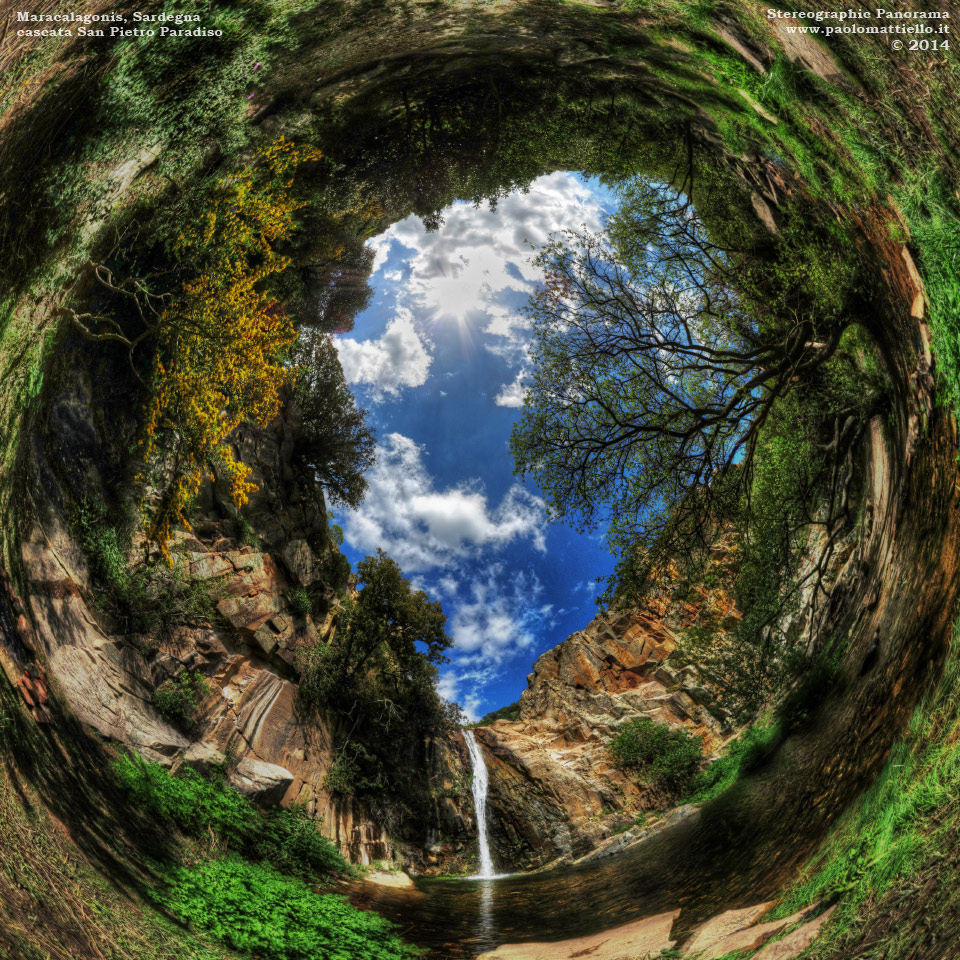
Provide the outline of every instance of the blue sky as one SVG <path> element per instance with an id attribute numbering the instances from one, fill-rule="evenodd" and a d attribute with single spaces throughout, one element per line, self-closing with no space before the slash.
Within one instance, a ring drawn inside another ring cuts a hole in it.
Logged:
<path id="1" fill-rule="evenodd" d="M 353 331 L 336 341 L 344 371 L 378 436 L 378 463 L 368 475 L 369 491 L 360 509 L 337 514 L 345 534 L 344 551 L 353 563 L 382 546 L 414 582 L 443 603 L 454 642 L 449 665 L 441 669 L 441 694 L 458 701 L 472 719 L 518 698 L 537 656 L 589 622 L 595 612 L 596 578 L 610 573 L 614 562 L 597 537 L 578 534 L 566 526 L 548 524 L 542 499 L 532 484 L 520 484 L 514 476 L 507 442 L 522 405 L 522 379 L 529 333 L 520 310 L 539 281 L 531 247 L 564 227 L 598 229 L 613 204 L 611 193 L 594 179 L 558 171 L 501 200 L 495 209 L 457 203 L 445 211 L 442 228 L 430 234 L 413 215 L 370 242 L 376 251 L 371 305 L 357 317 Z"/>

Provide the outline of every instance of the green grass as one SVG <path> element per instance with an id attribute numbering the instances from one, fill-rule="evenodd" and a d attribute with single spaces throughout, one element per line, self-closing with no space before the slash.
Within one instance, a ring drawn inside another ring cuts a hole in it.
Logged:
<path id="1" fill-rule="evenodd" d="M 926 288 L 926 304 L 941 383 L 956 412 L 960 415 L 960 220 L 957 203 L 944 176 L 932 173 L 915 179 L 896 192 L 896 196 L 910 228 L 911 242 L 920 252 L 919 268 Z"/>
<path id="2" fill-rule="evenodd" d="M 392 924 L 374 913 L 356 909 L 339 896 L 316 893 L 301 881 L 283 876 L 268 866 L 252 864 L 236 858 L 222 858 L 191 866 L 177 866 L 166 871 L 165 884 L 157 892 L 156 899 L 182 922 L 261 960 L 408 960 L 421 954 L 405 944 L 395 935 Z"/>
<path id="3" fill-rule="evenodd" d="M 284 872 L 312 880 L 333 876 L 353 875 L 353 869 L 340 855 L 333 843 L 319 832 L 317 823 L 300 807 L 261 810 L 225 781 L 225 771 L 213 771 L 207 779 L 189 768 L 181 769 L 176 776 L 161 766 L 128 753 L 113 764 L 117 777 L 138 809 L 147 811 L 160 822 L 201 840 L 213 837 L 217 848 L 235 850 L 255 859 L 265 860 Z"/>
<path id="4" fill-rule="evenodd" d="M 49 726 L 41 729 L 28 717 L 22 704 L 0 674 L 0 745 L 6 762 L 0 765 L 0 956 L 5 960 L 62 960 L 66 957 L 101 958 L 108 960 L 225 960 L 237 954 L 212 944 L 207 937 L 191 933 L 140 896 L 143 884 L 150 883 L 137 850 L 127 844 L 132 834 L 142 841 L 150 826 L 136 809 L 126 808 L 124 817 L 113 818 L 112 778 L 104 776 L 104 755 L 96 740 L 85 743 L 78 727 Z M 46 810 L 51 801 L 57 816 L 52 818 Z M 112 874 L 109 878 L 102 869 L 109 862 Z"/>
<path id="5" fill-rule="evenodd" d="M 685 803 L 704 803 L 716 797 L 758 766 L 780 737 L 781 729 L 771 711 L 759 718 L 733 741 L 725 753 L 708 765 L 694 779 L 690 794 L 684 799 Z"/>
<path id="6" fill-rule="evenodd" d="M 775 912 L 775 916 L 784 916 L 818 901 L 840 897 L 836 920 L 831 924 L 822 943 L 818 941 L 817 953 L 827 955 L 857 922 L 862 911 L 901 884 L 931 858 L 938 858 L 956 818 L 956 803 L 960 787 L 960 633 L 958 629 L 939 685 L 930 691 L 912 716 L 905 739 L 894 746 L 881 774 L 834 829 Z"/>

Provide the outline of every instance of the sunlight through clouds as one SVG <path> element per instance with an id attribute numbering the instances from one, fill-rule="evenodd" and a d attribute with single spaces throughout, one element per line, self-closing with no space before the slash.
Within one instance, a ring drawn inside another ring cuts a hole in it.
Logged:
<path id="1" fill-rule="evenodd" d="M 501 200 L 495 209 L 458 203 L 444 212 L 444 222 L 435 232 L 426 232 L 418 217 L 411 215 L 370 242 L 376 253 L 373 272 L 383 271 L 384 278 L 398 283 L 398 312 L 407 310 L 421 332 L 431 324 L 447 322 L 476 325 L 478 331 L 496 344 L 498 338 L 518 344 L 525 343 L 527 323 L 520 310 L 539 280 L 539 272 L 531 262 L 533 247 L 544 243 L 552 232 L 582 224 L 592 230 L 600 229 L 606 206 L 597 192 L 572 173 L 558 172 L 534 180 L 527 192 L 516 192 Z M 389 257 L 401 251 L 404 255 L 404 271 L 385 269 Z M 504 395 L 516 399 L 517 387 L 505 387 Z M 394 397 L 395 390 L 385 390 Z"/>

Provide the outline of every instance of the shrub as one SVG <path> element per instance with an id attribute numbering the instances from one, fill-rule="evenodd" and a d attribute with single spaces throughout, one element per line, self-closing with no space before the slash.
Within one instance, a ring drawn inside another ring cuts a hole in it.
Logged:
<path id="1" fill-rule="evenodd" d="M 500 720 L 515 721 L 519 720 L 519 701 L 518 701 L 488 713 L 483 716 L 477 725 L 482 726 L 488 725 Z"/>
<path id="2" fill-rule="evenodd" d="M 189 727 L 195 724 L 200 699 L 211 692 L 209 685 L 203 675 L 196 671 L 184 671 L 176 677 L 166 680 L 154 691 L 153 702 L 162 715 L 174 722 Z"/>
<path id="3" fill-rule="evenodd" d="M 245 844 L 251 830 L 256 828 L 259 815 L 247 798 L 228 785 L 222 775 L 207 780 L 190 768 L 182 768 L 176 776 L 161 766 L 133 754 L 124 754 L 115 761 L 113 767 L 115 774 L 137 808 L 149 813 L 161 822 L 195 836 L 212 832 L 228 843 L 239 848 Z"/>
<path id="4" fill-rule="evenodd" d="M 312 601 L 308 592 L 302 586 L 290 592 L 287 599 L 290 607 L 294 614 L 300 617 L 304 618 L 310 614 L 312 610 Z"/>
<path id="5" fill-rule="evenodd" d="M 257 537 L 249 520 L 243 512 L 238 510 L 234 522 L 235 527 L 238 538 L 242 544 L 250 546 L 260 550 L 261 545 Z"/>
<path id="6" fill-rule="evenodd" d="M 258 848 L 260 855 L 282 871 L 307 879 L 323 874 L 342 874 L 351 872 L 350 867 L 341 856 L 333 843 L 319 832 L 316 823 L 301 805 L 288 808 L 275 810 L 266 816 L 263 828 L 259 833 Z"/>
<path id="7" fill-rule="evenodd" d="M 125 527 L 111 521 L 106 505 L 100 501 L 82 500 L 74 511 L 74 528 L 99 594 L 98 599 L 123 626 L 124 633 L 153 634 L 152 641 L 158 642 L 164 633 L 177 624 L 210 621 L 216 617 L 215 595 L 220 588 L 220 581 L 190 581 L 181 563 L 171 567 L 129 563 L 130 536 Z"/>
<path id="8" fill-rule="evenodd" d="M 238 859 L 224 858 L 189 867 L 176 866 L 166 871 L 164 888 L 154 896 L 183 922 L 212 935 L 234 949 L 268 960 L 408 960 L 419 955 L 417 950 L 404 944 L 393 931 L 393 924 L 375 913 L 356 909 L 340 896 L 316 893 L 299 880 L 287 878 L 267 866 L 251 864 Z"/>
<path id="9" fill-rule="evenodd" d="M 626 722 L 608 745 L 608 750 L 617 767 L 635 773 L 642 781 L 673 794 L 681 792 L 691 781 L 699 768 L 703 758 L 702 744 L 696 736 L 683 729 L 677 729 L 656 723 L 648 717 L 640 717 Z"/>
<path id="10" fill-rule="evenodd" d="M 196 837 L 215 836 L 222 844 L 256 859 L 268 860 L 282 871 L 307 879 L 315 879 L 326 874 L 342 875 L 351 873 L 351 867 L 340 855 L 333 843 L 321 834 L 303 806 L 262 812 L 225 780 L 225 771 L 219 769 L 207 779 L 187 767 L 174 775 L 159 765 L 135 755 L 123 755 L 114 764 L 115 774 L 137 808 L 148 812 L 162 823 Z"/>

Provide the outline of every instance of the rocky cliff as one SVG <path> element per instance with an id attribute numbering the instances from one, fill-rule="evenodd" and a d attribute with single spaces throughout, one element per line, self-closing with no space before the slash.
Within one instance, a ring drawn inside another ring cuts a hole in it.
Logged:
<path id="1" fill-rule="evenodd" d="M 190 613 L 177 623 L 147 632 L 133 631 L 98 600 L 97 579 L 74 522 L 77 505 L 99 497 L 122 509 L 107 492 L 123 488 L 123 468 L 132 440 L 132 423 L 102 423 L 98 410 L 123 408 L 103 394 L 122 389 L 123 377 L 97 377 L 75 368 L 32 436 L 29 524 L 23 528 L 19 588 L 12 597 L 24 656 L 7 655 L 4 663 L 14 682 L 33 653 L 47 661 L 51 683 L 80 719 L 104 736 L 167 766 L 225 764 L 234 785 L 262 803 L 304 804 L 353 862 L 395 861 L 422 873 L 467 869 L 475 835 L 465 752 L 460 738 L 425 743 L 421 752 L 424 818 L 406 818 L 403 804 L 386 800 L 375 809 L 334 795 L 324 786 L 338 731 L 338 718 L 304 710 L 299 699 L 294 655 L 298 644 L 326 639 L 337 629 L 338 601 L 328 572 L 336 555 L 320 491 L 308 488 L 292 466 L 297 434 L 297 409 L 291 402 L 267 429 L 244 427 L 232 438 L 236 453 L 252 470 L 257 489 L 240 517 L 218 479 L 207 483 L 194 507 L 193 531 L 178 531 L 171 546 L 175 571 L 187 589 L 201 592 L 216 609 Z M 165 682 L 185 674 L 203 677 L 197 715 L 191 723 L 172 723 L 155 705 L 155 693 Z M 297 590 L 308 590 L 316 599 L 310 613 L 292 600 Z M 144 542 L 135 538 L 130 553 L 144 555 Z"/>
<path id="2" fill-rule="evenodd" d="M 490 808 L 500 865 L 537 867 L 559 859 L 570 860 L 611 850 L 658 823 L 670 800 L 612 765 L 605 746 L 624 721 L 642 715 L 674 727 L 685 727 L 701 737 L 707 754 L 713 753 L 733 730 L 693 667 L 680 667 L 670 660 L 682 632 L 707 616 L 729 629 L 739 617 L 726 590 L 700 587 L 684 592 L 676 576 L 667 574 L 639 608 L 601 616 L 537 659 L 519 703 L 519 721 L 501 720 L 477 730 L 478 739 L 486 749 L 490 774 Z"/>

